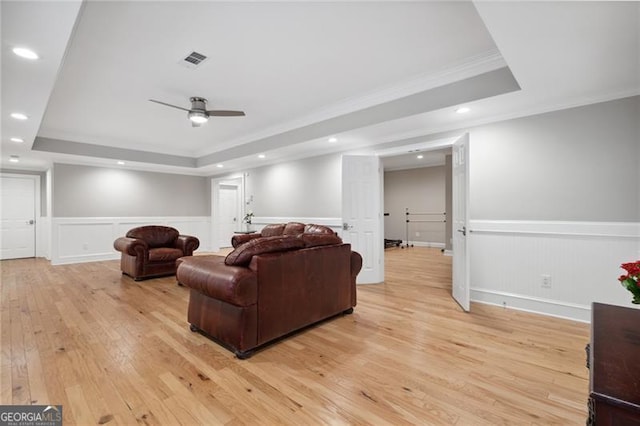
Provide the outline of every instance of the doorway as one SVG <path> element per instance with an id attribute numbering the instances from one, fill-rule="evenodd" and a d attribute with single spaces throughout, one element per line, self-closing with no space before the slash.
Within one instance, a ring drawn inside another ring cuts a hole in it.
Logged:
<path id="1" fill-rule="evenodd" d="M 446 220 L 455 226 L 454 232 L 456 238 L 448 239 L 452 231 L 447 224 L 445 231 L 445 238 L 453 243 L 453 250 L 452 257 L 453 269 L 456 273 L 452 271 L 451 292 L 453 297 L 465 311 L 469 311 L 469 277 L 468 273 L 469 261 L 466 242 L 466 232 L 468 220 L 466 207 L 462 210 L 459 206 L 462 201 L 465 206 L 468 198 L 468 185 L 466 181 L 468 177 L 468 147 L 469 135 L 465 133 L 464 135 L 443 139 L 429 141 L 408 145 L 396 147 L 375 153 L 382 158 L 406 156 L 415 158 L 422 153 L 432 152 L 445 149 L 452 152 L 454 160 L 452 166 L 453 177 L 459 175 L 460 179 L 452 179 L 451 189 L 447 189 L 447 193 L 451 192 L 450 196 L 453 200 L 453 208 L 448 209 Z M 457 163 L 454 158 L 463 159 Z M 460 244 L 462 238 L 466 244 Z M 455 234 L 459 228 L 460 235 Z M 464 155 L 459 155 L 461 150 Z"/>
<path id="2" fill-rule="evenodd" d="M 212 251 L 218 251 L 222 248 L 231 247 L 231 239 L 234 233 L 241 230 L 242 222 L 242 218 L 244 214 L 244 175 L 212 180 L 212 204 L 211 208 L 212 216 Z"/>
<path id="3" fill-rule="evenodd" d="M 237 185 L 221 184 L 219 188 L 219 223 L 220 229 L 219 238 L 220 236 L 219 245 L 221 248 L 230 246 L 231 237 L 233 236 L 234 232 L 238 230 L 240 212 L 239 189 Z"/>

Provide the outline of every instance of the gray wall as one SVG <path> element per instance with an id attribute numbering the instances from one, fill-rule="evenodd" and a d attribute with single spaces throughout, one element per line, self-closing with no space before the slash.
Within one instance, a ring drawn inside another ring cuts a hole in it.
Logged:
<path id="1" fill-rule="evenodd" d="M 385 238 L 406 240 L 406 207 L 410 213 L 445 213 L 445 187 L 446 179 L 445 166 L 430 167 L 388 172 L 384 172 L 384 212 L 389 214 L 385 219 Z M 445 222 L 411 222 L 408 228 L 410 242 L 419 242 L 445 243 Z M 411 215 L 409 220 L 443 220 L 445 216 L 415 216 Z"/>
<path id="2" fill-rule="evenodd" d="M 247 207 L 259 217 L 341 217 L 341 180 L 341 154 L 332 154 L 291 162 L 287 162 L 249 170 L 246 179 L 246 197 L 253 197 L 253 202 Z"/>
<path id="3" fill-rule="evenodd" d="M 640 221 L 639 131 L 640 97 L 629 98 L 485 125 L 470 130 L 470 219 L 515 220 L 600 221 Z"/>
<path id="4" fill-rule="evenodd" d="M 35 175 L 40 176 L 40 189 L 41 211 L 41 216 L 45 217 L 48 216 L 47 208 L 46 189 L 47 177 L 45 172 L 34 171 L 17 169 L 11 169 L 1 168 L 0 171 L 3 173 L 14 174 Z"/>
<path id="5" fill-rule="evenodd" d="M 207 178 L 203 177 L 158 173 L 120 169 L 61 164 L 53 164 L 53 217 L 124 217 L 147 216 L 210 216 L 210 184 Z"/>

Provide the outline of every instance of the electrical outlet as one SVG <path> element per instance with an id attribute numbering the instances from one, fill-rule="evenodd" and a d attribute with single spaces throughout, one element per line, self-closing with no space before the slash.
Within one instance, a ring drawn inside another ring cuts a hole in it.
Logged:
<path id="1" fill-rule="evenodd" d="M 415 236 L 418 237 L 420 237 L 420 232 L 415 232 Z"/>
<path id="2" fill-rule="evenodd" d="M 542 274 L 541 277 L 541 287 L 543 288 L 550 289 L 551 287 L 551 276 L 546 274 Z"/>
<path id="3" fill-rule="evenodd" d="M 84 251 L 87 251 L 89 247 L 88 243 L 84 243 L 82 247 Z"/>

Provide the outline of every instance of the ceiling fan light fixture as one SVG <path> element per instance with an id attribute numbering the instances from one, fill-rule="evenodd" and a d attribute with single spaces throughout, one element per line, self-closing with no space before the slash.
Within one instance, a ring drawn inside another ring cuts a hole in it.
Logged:
<path id="1" fill-rule="evenodd" d="M 207 122 L 208 121 L 208 117 L 205 112 L 201 111 L 190 111 L 188 114 L 189 119 L 194 123 L 199 124 L 203 124 Z"/>

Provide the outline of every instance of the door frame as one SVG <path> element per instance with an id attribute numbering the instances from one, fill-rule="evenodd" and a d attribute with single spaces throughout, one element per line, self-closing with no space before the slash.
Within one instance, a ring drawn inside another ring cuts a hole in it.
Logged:
<path id="1" fill-rule="evenodd" d="M 245 197 L 245 174 L 234 174 L 225 177 L 217 178 L 212 178 L 211 183 L 211 250 L 215 252 L 220 250 L 219 242 L 220 238 L 220 231 L 218 226 L 215 224 L 219 222 L 219 213 L 217 209 L 220 199 L 219 197 L 220 185 L 234 185 L 238 187 L 239 215 L 240 217 L 244 217 L 246 204 Z"/>
<path id="2" fill-rule="evenodd" d="M 12 173 L 0 172 L 0 178 L 26 178 L 34 181 L 34 196 L 35 200 L 34 217 L 35 222 L 34 227 L 34 257 L 39 257 L 42 251 L 41 243 L 38 242 L 42 233 L 41 224 L 42 220 L 41 209 L 41 176 L 38 174 L 32 174 Z"/>

